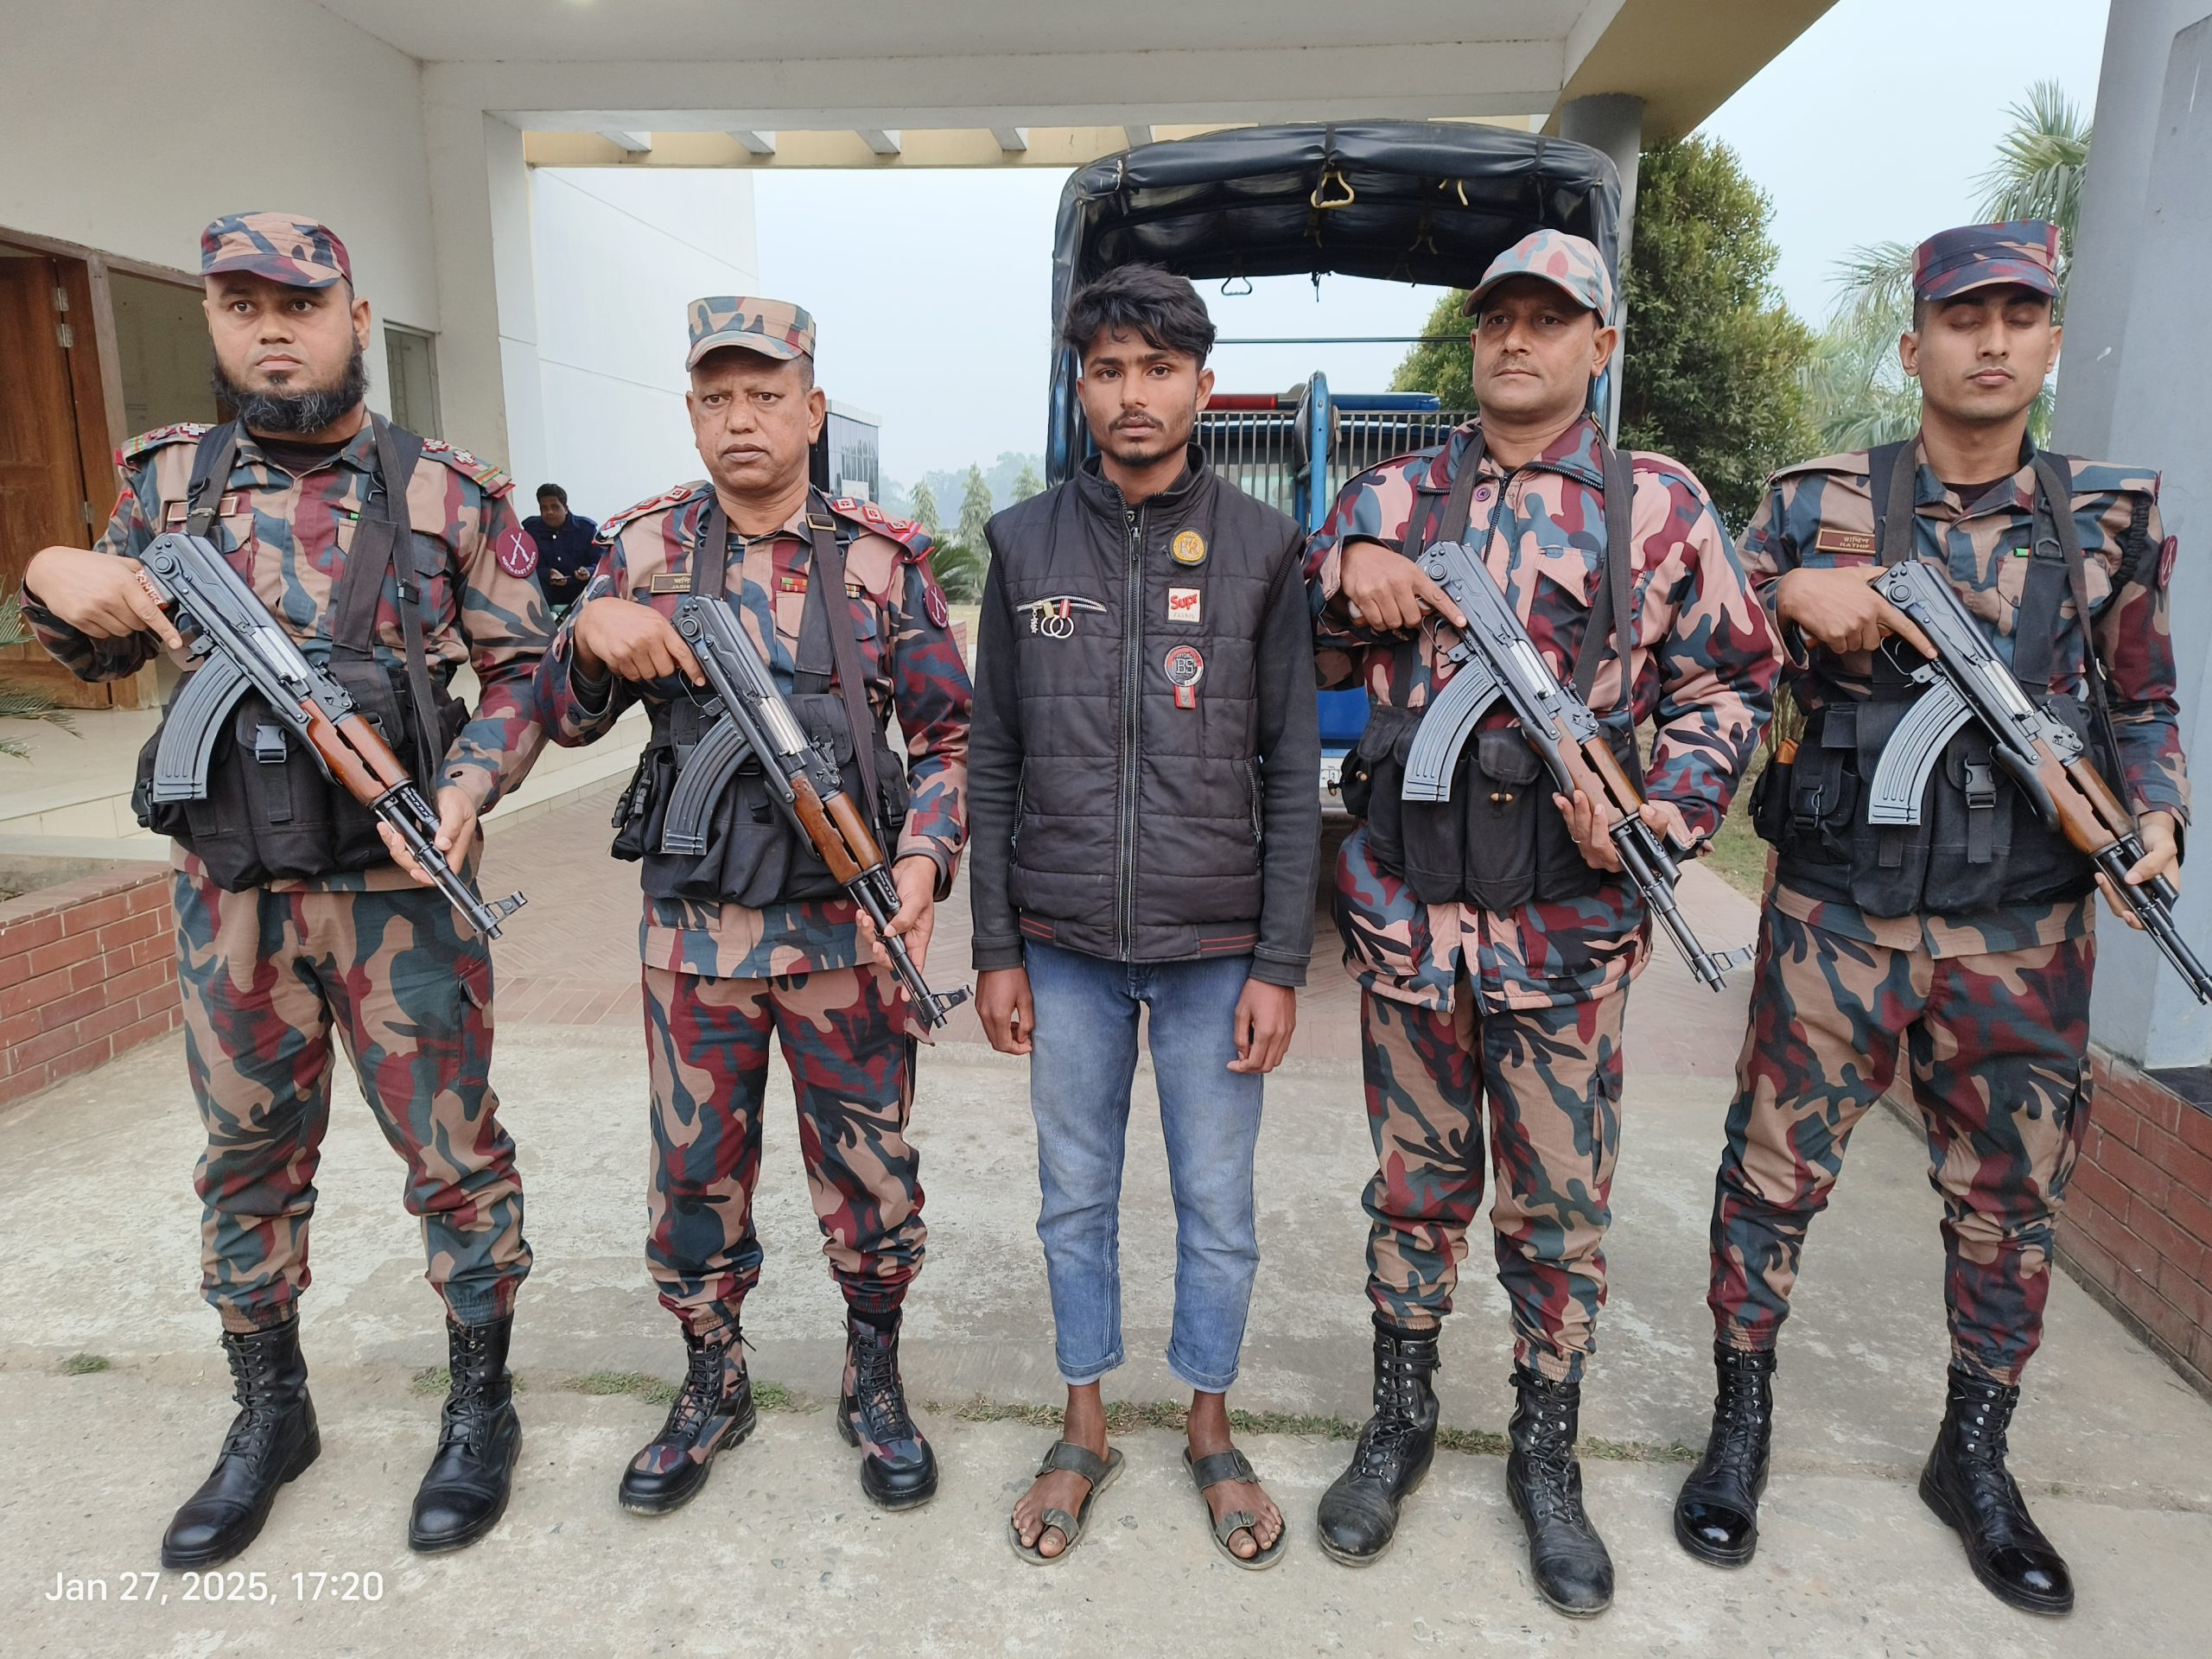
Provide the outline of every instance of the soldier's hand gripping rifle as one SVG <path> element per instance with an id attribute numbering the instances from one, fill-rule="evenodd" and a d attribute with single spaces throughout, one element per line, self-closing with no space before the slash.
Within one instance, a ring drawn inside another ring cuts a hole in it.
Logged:
<path id="1" fill-rule="evenodd" d="M 1994 757 L 2027 796 L 2043 821 L 2091 860 L 2181 975 L 2200 1003 L 2212 1002 L 2212 976 L 2177 931 L 2171 913 L 2178 893 L 2162 875 L 2139 886 L 2127 883 L 2125 874 L 2145 855 L 2133 817 L 2094 767 L 2072 729 L 2037 706 L 1999 659 L 1949 581 L 1930 563 L 1910 558 L 1885 569 L 1873 582 L 1874 590 L 1917 625 L 1936 648 L 1936 655 L 1908 671 L 1925 687 L 1884 747 L 1870 788 L 1869 822 L 1878 825 L 1917 825 L 1929 778 L 1947 743 L 1970 721 L 1979 720 L 1993 737 Z"/>
<path id="2" fill-rule="evenodd" d="M 773 683 L 769 669 L 726 600 L 695 594 L 679 601 L 673 620 L 725 711 L 708 731 L 678 775 L 667 812 L 660 851 L 691 856 L 705 852 L 710 814 L 747 754 L 755 755 L 781 809 L 871 920 L 890 962 L 926 1026 L 939 1028 L 969 994 L 964 986 L 942 995 L 931 992 L 903 940 L 887 930 L 901 903 L 881 848 L 843 784 L 835 760 L 810 741 Z M 863 732 L 855 734 L 862 765 L 873 764 Z"/>
<path id="3" fill-rule="evenodd" d="M 1454 674 L 1425 710 L 1406 762 L 1402 799 L 1433 803 L 1449 801 L 1458 759 L 1481 718 L 1503 696 L 1563 796 L 1582 792 L 1603 817 L 1623 869 L 1676 944 L 1697 979 L 1719 991 L 1726 970 L 1749 959 L 1750 951 L 1707 953 L 1680 912 L 1673 893 L 1680 870 L 1668 847 L 1640 815 L 1643 798 L 1611 749 L 1596 715 L 1553 674 L 1475 550 L 1458 543 L 1439 543 L 1427 549 L 1421 568 L 1456 603 L 1470 626 L 1443 655 L 1456 664 Z"/>
<path id="4" fill-rule="evenodd" d="M 394 831 L 418 868 L 430 878 L 473 929 L 488 939 L 499 937 L 499 922 L 526 902 L 520 893 L 488 903 L 435 846 L 440 819 L 390 747 L 339 681 L 306 657 L 257 594 L 208 540 L 172 532 L 157 537 L 141 559 L 141 580 L 188 636 L 188 653 L 200 660 L 166 719 L 156 753 L 151 797 L 156 804 L 205 798 L 213 751 L 226 721 L 241 697 L 255 693 L 315 760 L 321 770 Z"/>

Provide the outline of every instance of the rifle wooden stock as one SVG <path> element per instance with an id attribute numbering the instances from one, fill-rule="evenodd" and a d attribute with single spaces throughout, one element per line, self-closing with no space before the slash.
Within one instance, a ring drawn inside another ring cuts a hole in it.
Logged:
<path id="1" fill-rule="evenodd" d="M 373 726 L 364 717 L 356 713 L 337 722 L 337 731 L 344 737 L 385 790 L 397 788 L 413 781 L 395 753 Z M 374 797 L 363 798 L 367 804 Z"/>
<path id="2" fill-rule="evenodd" d="M 1595 775 L 1614 811 L 1616 819 L 1638 816 L 1643 799 L 1611 747 L 1602 739 L 1581 749 L 1582 761 Z"/>
<path id="3" fill-rule="evenodd" d="M 810 780 L 802 774 L 791 776 L 794 812 L 835 880 L 842 885 L 849 885 L 860 878 L 863 869 L 849 851 L 845 836 L 833 822 L 830 814 Z"/>
<path id="4" fill-rule="evenodd" d="M 847 849 L 861 869 L 873 868 L 883 863 L 885 856 L 851 797 L 841 793 L 825 803 L 830 817 L 842 836 Z"/>

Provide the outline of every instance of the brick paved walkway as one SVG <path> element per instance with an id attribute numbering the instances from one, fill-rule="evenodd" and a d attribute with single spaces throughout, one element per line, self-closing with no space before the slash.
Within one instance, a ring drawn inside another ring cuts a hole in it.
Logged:
<path id="1" fill-rule="evenodd" d="M 531 903 L 508 923 L 494 950 L 499 975 L 498 1012 L 502 1021 L 641 1027 L 637 941 L 640 903 L 635 868 L 611 860 L 609 821 L 619 785 L 613 785 L 504 832 L 493 826 L 481 886 L 487 893 L 523 889 Z M 1630 1040 L 1640 1065 L 1691 1075 L 1719 1075 L 1732 1069 L 1745 1021 L 1744 973 L 1719 996 L 1697 985 L 1669 947 L 1663 944 L 1631 997 Z M 1316 950 L 1290 1055 L 1306 1060 L 1350 1060 L 1357 1058 L 1357 990 L 1341 969 L 1339 950 L 1325 892 L 1317 893 Z M 1691 870 L 1682 883 L 1681 904 L 1709 950 L 1747 944 L 1756 918 L 1753 905 L 1703 870 Z M 964 866 L 950 899 L 940 906 L 930 956 L 936 982 L 973 982 L 968 969 L 970 929 Z M 947 1041 L 981 1043 L 983 1036 L 970 1005 L 961 1008 L 944 1034 Z M 1332 818 L 1325 835 L 1324 872 L 1333 870 L 1335 846 L 1350 826 Z"/>

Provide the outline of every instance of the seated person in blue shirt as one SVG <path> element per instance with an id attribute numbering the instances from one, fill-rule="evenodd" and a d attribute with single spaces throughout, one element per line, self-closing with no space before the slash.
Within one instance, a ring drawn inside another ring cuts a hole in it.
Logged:
<path id="1" fill-rule="evenodd" d="M 594 545 L 598 528 L 594 521 L 569 511 L 567 491 L 558 484 L 543 483 L 537 492 L 538 513 L 524 519 L 523 527 L 534 541 L 537 553 L 536 573 L 548 602 L 556 613 L 563 611 L 581 595 L 598 560 Z"/>

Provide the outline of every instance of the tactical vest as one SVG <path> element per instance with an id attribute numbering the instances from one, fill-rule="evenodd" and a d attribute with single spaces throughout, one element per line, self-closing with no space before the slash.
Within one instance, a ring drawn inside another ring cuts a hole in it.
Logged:
<path id="1" fill-rule="evenodd" d="M 1402 799 L 1406 763 L 1424 709 L 1404 702 L 1419 672 L 1418 639 L 1399 643 L 1389 702 L 1371 707 L 1368 726 L 1346 761 L 1339 793 L 1351 814 L 1367 820 L 1368 846 L 1379 868 L 1402 878 L 1422 904 L 1460 902 L 1499 913 L 1533 901 L 1552 903 L 1589 896 L 1607 877 L 1589 864 L 1551 798 L 1556 787 L 1543 760 L 1503 705 L 1486 715 L 1461 752 L 1448 800 L 1433 803 Z M 1622 668 L 1622 705 L 1599 715 L 1609 747 L 1640 789 L 1643 772 L 1634 739 L 1630 660 L 1634 628 L 1630 524 L 1633 480 L 1627 453 L 1603 448 L 1604 572 L 1577 650 L 1571 689 L 1586 704 L 1609 632 Z M 1400 551 L 1417 560 L 1436 542 L 1465 542 L 1484 446 L 1478 428 L 1452 476 L 1448 500 L 1428 490 L 1419 494 Z M 1485 533 L 1484 546 L 1507 503 L 1502 486 Z"/>
<path id="2" fill-rule="evenodd" d="M 783 810 L 758 754 L 746 754 L 712 811 L 703 852 L 679 856 L 661 851 L 667 813 L 680 772 L 722 712 L 718 700 L 684 683 L 653 687 L 646 702 L 652 734 L 630 784 L 616 804 L 613 856 L 642 864 L 641 886 L 648 898 L 738 905 L 749 908 L 842 895 L 844 889 Z M 843 531 L 811 492 L 807 510 L 810 558 L 810 579 L 801 613 L 792 690 L 785 700 L 809 739 L 832 759 L 888 851 L 905 821 L 907 804 L 906 768 L 869 710 L 854 624 L 832 625 L 829 596 L 834 594 L 848 611 Z M 720 500 L 710 499 L 691 559 L 691 594 L 717 600 L 724 594 L 728 531 Z M 867 736 L 868 763 L 857 764 L 856 733 Z"/>
<path id="3" fill-rule="evenodd" d="M 1952 737 L 1932 770 L 1918 825 L 1879 827 L 1867 823 L 1863 798 L 1888 740 L 1923 689 L 1898 667 L 1888 645 L 1875 653 L 1871 694 L 1865 701 L 1837 702 L 1811 714 L 1791 764 L 1770 765 L 1753 803 L 1756 828 L 1778 849 L 1777 879 L 1817 899 L 1852 905 L 1872 918 L 1964 913 L 2079 899 L 2094 887 L 2094 864 L 2044 822 L 1994 759 L 1991 736 L 1977 720 Z M 2091 635 L 2082 551 L 2072 512 L 2071 467 L 2064 456 L 2037 455 L 2032 558 L 2014 622 L 2011 671 L 2030 698 L 2086 741 L 2094 724 L 2079 699 L 2049 690 L 2062 602 L 2071 588 L 2082 634 L 2087 682 L 2101 715 L 2104 683 Z M 1870 493 L 1877 509 L 1876 543 L 1884 566 L 1916 557 L 1917 449 L 1897 442 L 1870 452 Z M 2108 724 L 2095 721 L 2107 775 L 2116 779 Z"/>
<path id="4" fill-rule="evenodd" d="M 425 791 L 469 715 L 466 703 L 448 694 L 443 665 L 435 679 L 428 661 L 427 626 L 419 611 L 423 579 L 447 557 L 440 543 L 410 533 L 406 498 L 422 440 L 373 415 L 375 459 L 368 492 L 332 593 L 329 639 L 298 642 L 311 658 L 327 653 L 325 665 Z M 264 699 L 250 692 L 240 699 L 213 753 L 205 797 L 156 804 L 151 781 L 162 732 L 158 728 L 140 754 L 132 806 L 143 827 L 171 836 L 204 864 L 211 879 L 225 890 L 239 891 L 274 880 L 312 878 L 390 863 L 373 813 L 326 773 L 317 755 L 281 725 Z M 185 533 L 208 537 L 235 462 L 238 428 L 225 423 L 200 439 L 188 488 Z M 374 632 L 386 575 L 393 578 L 404 658 L 404 670 L 378 660 Z M 192 677 L 185 676 L 163 713 L 164 728 Z M 232 563 L 251 584 L 251 560 Z"/>

